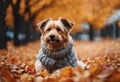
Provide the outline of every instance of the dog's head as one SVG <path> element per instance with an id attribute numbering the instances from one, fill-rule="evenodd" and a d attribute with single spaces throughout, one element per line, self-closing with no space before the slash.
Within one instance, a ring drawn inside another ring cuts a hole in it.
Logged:
<path id="1" fill-rule="evenodd" d="M 46 20 L 45 20 L 37 24 L 39 27 L 41 34 L 42 32 L 41 40 L 44 42 L 48 49 L 52 50 L 56 50 L 64 47 L 68 44 L 69 36 L 69 34 L 72 28 L 73 25 L 74 24 L 65 19 L 61 18 L 60 19 L 55 21 L 56 20 L 52 20 L 51 18 Z"/>

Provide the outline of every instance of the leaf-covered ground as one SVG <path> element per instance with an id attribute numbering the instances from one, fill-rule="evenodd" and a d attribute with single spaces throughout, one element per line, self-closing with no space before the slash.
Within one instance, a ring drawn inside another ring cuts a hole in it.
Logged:
<path id="1" fill-rule="evenodd" d="M 34 65 L 38 51 L 40 47 L 40 43 L 39 41 L 28 43 L 30 44 L 18 47 L 14 47 L 13 44 L 13 42 L 8 42 L 8 50 L 1 50 L 0 53 L 0 82 L 60 82 L 58 81 L 63 82 L 120 82 L 120 40 L 104 40 L 102 41 L 93 42 L 87 41 L 75 41 L 74 45 L 76 49 L 79 59 L 80 59 L 85 63 L 87 64 L 87 69 L 85 70 L 83 70 L 79 67 L 73 68 L 69 66 L 59 70 L 60 71 L 55 72 L 52 74 L 50 74 L 45 70 L 40 73 L 36 73 L 34 67 Z"/>

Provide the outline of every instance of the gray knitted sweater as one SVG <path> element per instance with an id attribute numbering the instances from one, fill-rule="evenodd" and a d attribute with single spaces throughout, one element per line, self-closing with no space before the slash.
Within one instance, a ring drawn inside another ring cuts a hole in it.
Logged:
<path id="1" fill-rule="evenodd" d="M 48 71 L 48 72 L 52 72 L 60 68 L 64 68 L 63 67 L 71 65 L 73 67 L 75 67 L 77 64 L 77 59 L 75 51 L 73 47 L 73 40 L 71 41 L 70 42 L 68 46 L 66 46 L 66 48 L 61 49 L 57 51 L 52 51 L 48 50 L 44 44 L 42 44 L 42 47 L 40 51 L 39 50 L 38 58 L 42 64 Z"/>

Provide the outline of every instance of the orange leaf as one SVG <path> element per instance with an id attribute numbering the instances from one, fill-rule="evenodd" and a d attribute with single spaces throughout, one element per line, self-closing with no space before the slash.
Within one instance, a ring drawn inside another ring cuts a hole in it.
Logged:
<path id="1" fill-rule="evenodd" d="M 7 69 L 3 66 L 1 69 L 1 71 L 4 76 L 8 81 L 9 82 L 16 82 L 16 81 Z"/>

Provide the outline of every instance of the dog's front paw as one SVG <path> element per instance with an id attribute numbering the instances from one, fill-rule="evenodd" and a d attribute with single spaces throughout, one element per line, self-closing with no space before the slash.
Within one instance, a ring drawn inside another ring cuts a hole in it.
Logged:
<path id="1" fill-rule="evenodd" d="M 35 62 L 35 68 L 36 72 L 41 72 L 43 69 L 41 62 L 38 60 Z"/>
<path id="2" fill-rule="evenodd" d="M 81 61 L 78 60 L 77 62 L 78 66 L 82 68 L 84 70 L 86 70 L 87 65 Z"/>

